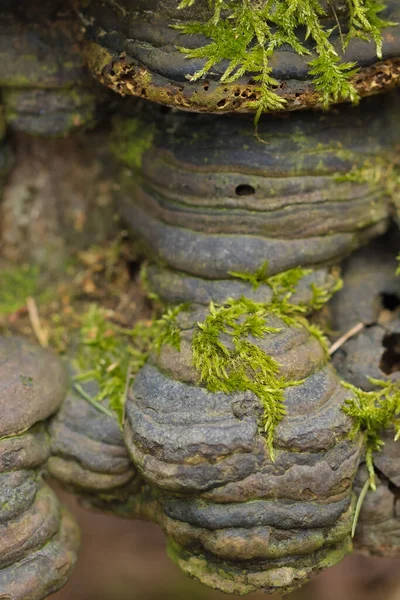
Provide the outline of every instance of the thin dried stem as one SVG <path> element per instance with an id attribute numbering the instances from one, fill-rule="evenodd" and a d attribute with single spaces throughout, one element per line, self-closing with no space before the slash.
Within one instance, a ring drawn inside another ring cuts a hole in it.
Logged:
<path id="1" fill-rule="evenodd" d="M 339 348 L 343 346 L 345 342 L 359 333 L 365 328 L 365 324 L 361 322 L 353 327 L 347 332 L 338 339 L 329 349 L 329 355 L 332 356 Z"/>
<path id="2" fill-rule="evenodd" d="M 39 314 L 36 303 L 33 297 L 28 297 L 26 303 L 29 319 L 32 329 L 41 346 L 44 348 L 48 348 L 48 333 L 42 326 L 40 320 Z"/>

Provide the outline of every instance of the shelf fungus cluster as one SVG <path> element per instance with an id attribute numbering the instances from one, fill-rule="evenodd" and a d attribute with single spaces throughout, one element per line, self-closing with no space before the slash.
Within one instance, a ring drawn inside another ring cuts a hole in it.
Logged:
<path id="1" fill-rule="evenodd" d="M 284 593 L 296 587 L 325 566 L 334 564 L 349 551 L 349 537 L 353 515 L 351 485 L 360 460 L 360 438 L 350 440 L 351 420 L 341 410 L 347 391 L 342 387 L 334 369 L 327 364 L 326 353 L 320 341 L 304 325 L 291 326 L 277 316 L 261 315 L 259 308 L 237 318 L 228 317 L 220 335 L 208 342 L 231 356 L 226 376 L 241 391 L 241 383 L 235 377 L 249 378 L 242 392 L 210 391 L 210 386 L 199 384 L 199 372 L 193 366 L 194 343 L 203 330 L 196 324 L 206 319 L 207 309 L 179 314 L 179 326 L 182 329 L 180 351 L 165 345 L 138 375 L 126 401 L 125 441 L 132 458 L 149 484 L 154 487 L 162 513 L 161 524 L 169 539 L 170 555 L 184 571 L 205 583 L 229 593 L 245 594 L 262 588 L 268 594 L 276 589 Z M 255 337 L 251 332 L 252 316 L 266 333 Z M 272 443 L 265 434 L 266 421 L 275 430 Z M 219 370 L 216 364 L 207 366 Z"/>
<path id="2" fill-rule="evenodd" d="M 73 519 L 60 505 L 53 491 L 43 480 L 42 473 L 50 452 L 45 421 L 58 410 L 64 398 L 67 382 L 64 372 L 57 358 L 22 340 L 14 338 L 1 338 L 0 343 L 0 570 L 0 598 L 39 600 L 55 591 L 65 583 L 75 562 L 79 543 L 78 528 Z"/>
<path id="3" fill-rule="evenodd" d="M 400 2 L 389 0 L 382 7 L 371 0 L 280 0 L 264 3 L 241 0 L 25 0 L 17 3 L 7 0 L 0 6 L 0 187 L 7 181 L 13 140 L 27 140 L 24 157 L 34 145 L 39 156 L 41 139 L 80 132 L 68 150 L 80 162 L 73 149 L 99 145 L 102 160 L 81 170 L 79 191 L 87 174 L 88 197 L 100 196 L 95 212 L 111 222 L 112 205 L 147 259 L 142 274 L 154 317 L 135 325 L 125 313 L 126 297 L 118 298 L 118 311 L 126 330 L 107 316 L 104 328 L 92 324 L 83 354 L 76 337 L 64 360 L 17 337 L 0 337 L 0 599 L 41 600 L 64 584 L 76 559 L 79 538 L 75 522 L 61 506 L 43 477 L 51 477 L 78 496 L 85 506 L 127 518 L 146 519 L 158 524 L 167 535 L 169 555 L 183 571 L 206 585 L 230 594 L 290 592 L 355 549 L 377 555 L 400 555 L 400 445 L 400 278 L 396 278 L 400 197 L 400 92 Z M 69 174 L 64 164 L 59 203 L 68 203 L 68 189 L 74 195 L 74 171 L 71 167 L 71 187 L 62 185 Z M 91 225 L 85 214 L 78 214 L 73 239 Z M 23 214 L 25 195 L 18 190 L 15 211 Z M 82 130 L 101 122 L 89 141 Z M 37 315 L 29 313 L 33 330 L 37 333 Z M 138 265 L 129 258 L 129 277 Z M 85 281 L 90 296 L 94 281 Z M 92 363 L 82 367 L 92 350 Z M 91 252 L 84 263 L 91 269 Z"/>

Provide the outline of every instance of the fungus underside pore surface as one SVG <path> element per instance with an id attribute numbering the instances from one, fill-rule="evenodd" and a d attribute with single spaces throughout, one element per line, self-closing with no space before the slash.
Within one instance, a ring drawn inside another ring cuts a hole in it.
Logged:
<path id="1" fill-rule="evenodd" d="M 277 48 L 288 45 L 300 55 L 309 55 L 310 51 L 304 43 L 310 40 L 317 57 L 309 61 L 310 73 L 313 77 L 314 86 L 325 106 L 339 100 L 358 101 L 358 96 L 351 79 L 357 72 L 357 65 L 353 62 L 343 62 L 332 44 L 331 37 L 334 30 L 339 30 L 343 53 L 351 39 L 357 38 L 375 41 L 377 58 L 382 58 L 382 30 L 393 24 L 380 18 L 380 12 L 386 7 L 378 0 L 347 0 L 348 15 L 346 21 L 346 33 L 342 33 L 341 26 L 333 8 L 336 25 L 327 27 L 323 20 L 327 16 L 320 0 L 209 0 L 212 16 L 207 22 L 192 22 L 177 26 L 184 35 L 199 34 L 209 39 L 209 44 L 193 49 L 183 47 L 179 48 L 189 58 L 206 60 L 204 67 L 189 78 L 193 81 L 203 78 L 217 65 L 228 60 L 228 65 L 221 78 L 221 83 L 231 83 L 251 72 L 253 81 L 259 86 L 260 98 L 254 101 L 253 109 L 256 113 L 256 124 L 264 111 L 282 110 L 286 102 L 274 92 L 279 84 L 273 77 L 270 59 Z M 179 5 L 182 10 L 195 4 L 197 0 L 182 0 Z"/>

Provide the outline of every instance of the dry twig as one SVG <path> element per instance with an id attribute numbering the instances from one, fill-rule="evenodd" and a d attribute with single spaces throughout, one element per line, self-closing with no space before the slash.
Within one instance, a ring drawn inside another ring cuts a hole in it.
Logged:
<path id="1" fill-rule="evenodd" d="M 343 335 L 335 342 L 331 346 L 329 349 L 329 355 L 331 356 L 348 340 L 356 335 L 364 329 L 365 323 L 360 322 L 357 324 L 347 332 Z"/>

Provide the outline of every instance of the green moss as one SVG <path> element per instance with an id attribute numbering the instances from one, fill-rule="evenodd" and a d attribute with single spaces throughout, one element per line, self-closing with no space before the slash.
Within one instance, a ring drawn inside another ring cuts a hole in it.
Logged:
<path id="1" fill-rule="evenodd" d="M 31 296 L 35 296 L 40 293 L 39 267 L 35 266 L 24 265 L 22 266 L 0 270 L 0 315 L 8 315 L 17 311 L 25 306 L 27 298 Z"/>
<path id="2" fill-rule="evenodd" d="M 207 37 L 211 42 L 200 48 L 180 48 L 188 58 L 205 60 L 205 66 L 190 78 L 194 81 L 204 77 L 223 61 L 228 61 L 228 65 L 221 78 L 221 83 L 230 83 L 239 79 L 247 73 L 251 73 L 261 92 L 260 98 L 253 103 L 257 123 L 263 111 L 284 109 L 285 101 L 274 92 L 279 83 L 272 77 L 271 58 L 277 48 L 288 45 L 300 55 L 310 55 L 299 33 L 302 29 L 306 29 L 306 37 L 312 41 L 317 57 L 309 63 L 310 73 L 314 78 L 314 85 L 324 105 L 328 105 L 340 99 L 357 100 L 357 93 L 350 80 L 358 70 L 354 62 L 343 62 L 334 48 L 330 39 L 332 33 L 336 28 L 327 27 L 322 20 L 327 15 L 320 0 L 280 0 L 276 2 L 253 2 L 249 0 L 209 0 L 214 15 L 206 22 L 192 22 L 178 27 L 185 35 L 198 34 Z M 382 55 L 382 30 L 390 24 L 377 16 L 384 7 L 375 0 L 347 0 L 349 12 L 347 25 L 348 33 L 341 35 L 343 52 L 351 39 L 373 40 L 376 44 L 376 54 L 379 59 Z M 197 0 L 182 0 L 179 5 L 182 9 L 194 5 Z"/>
<path id="3" fill-rule="evenodd" d="M 313 323 L 308 322 L 304 324 L 311 336 L 316 338 L 323 349 L 325 354 L 326 360 L 330 359 L 329 358 L 329 344 L 327 338 L 321 328 Z"/>
<path id="4" fill-rule="evenodd" d="M 267 260 L 254 273 L 246 272 L 228 272 L 230 276 L 249 282 L 252 286 L 253 290 L 257 290 L 262 285 L 267 285 L 273 291 L 274 305 L 279 300 L 282 306 L 282 312 L 288 313 L 292 310 L 291 307 L 290 298 L 297 289 L 298 285 L 303 278 L 311 274 L 314 270 L 298 267 L 290 269 L 272 276 L 268 275 L 269 268 Z M 337 276 L 335 284 L 328 288 L 318 286 L 314 283 L 310 284 L 312 296 L 309 302 L 304 305 L 296 305 L 295 312 L 310 312 L 314 310 L 320 310 L 332 297 L 337 292 L 342 288 L 343 282 L 341 278 Z"/>
<path id="5" fill-rule="evenodd" d="M 182 304 L 168 309 L 161 317 L 156 323 L 155 321 L 156 334 L 157 334 L 154 340 L 154 348 L 159 352 L 163 345 L 168 345 L 174 348 L 178 351 L 180 351 L 181 337 L 181 331 L 177 319 L 179 313 L 188 308 L 187 304 Z"/>
<path id="6" fill-rule="evenodd" d="M 155 132 L 155 126 L 147 124 L 139 119 L 133 118 L 126 118 L 116 117 L 113 121 L 113 131 L 111 139 L 111 149 L 114 155 L 121 161 L 129 167 L 137 169 L 141 168 L 143 153 L 151 147 Z"/>
<path id="7" fill-rule="evenodd" d="M 391 427 L 395 428 L 395 441 L 400 437 L 400 385 L 396 382 L 369 379 L 373 384 L 377 386 L 377 390 L 369 392 L 364 391 L 348 383 L 342 384 L 353 393 L 353 397 L 346 400 L 342 410 L 353 419 L 354 423 L 351 433 L 352 439 L 361 432 L 364 434 L 366 450 L 365 459 L 369 475 L 369 488 L 376 490 L 373 456 L 374 452 L 380 451 L 383 447 L 382 432 Z"/>
<path id="8" fill-rule="evenodd" d="M 111 410 L 115 412 L 121 425 L 123 420 L 125 401 L 128 387 L 140 369 L 145 363 L 152 349 L 159 351 L 165 343 L 179 349 L 180 345 L 180 332 L 176 320 L 177 314 L 185 307 L 179 306 L 169 310 L 160 318 L 147 321 L 139 321 L 133 329 L 124 329 L 113 323 L 107 310 L 93 304 L 85 315 L 83 316 L 75 362 L 77 373 L 75 377 L 75 388 L 79 394 L 101 411 L 113 415 L 101 402 L 107 400 Z M 90 397 L 83 389 L 80 384 L 88 381 L 95 381 L 98 386 L 98 394 L 94 397 Z"/>
<path id="9" fill-rule="evenodd" d="M 248 282 L 252 285 L 253 290 L 257 290 L 262 284 L 267 285 L 270 287 L 275 295 L 280 295 L 283 293 L 293 292 L 301 279 L 307 275 L 312 273 L 312 269 L 306 269 L 297 267 L 272 276 L 269 275 L 269 264 L 267 260 L 253 273 L 229 272 L 227 273 L 231 276 Z"/>
<path id="10" fill-rule="evenodd" d="M 310 286 L 313 294 L 312 298 L 310 302 L 310 308 L 317 311 L 321 309 L 332 297 L 336 293 L 342 289 L 343 285 L 343 280 L 338 276 L 335 283 L 330 289 L 326 289 L 318 286 L 314 283 L 311 283 Z"/>
<path id="11" fill-rule="evenodd" d="M 285 414 L 284 395 L 286 388 L 301 384 L 303 381 L 286 381 L 279 373 L 279 364 L 275 359 L 265 353 L 251 338 L 264 338 L 266 334 L 277 333 L 282 329 L 268 326 L 268 318 L 273 314 L 268 306 L 245 298 L 238 300 L 229 300 L 222 306 L 210 305 L 210 311 L 204 322 L 200 324 L 192 339 L 193 361 L 202 381 L 209 391 L 229 393 L 250 391 L 257 396 L 264 408 L 263 427 L 272 461 L 274 457 L 273 440 L 275 429 Z M 224 338 L 230 340 L 225 343 Z"/>
<path id="12" fill-rule="evenodd" d="M 23 386 L 28 388 L 32 387 L 33 383 L 33 381 L 32 377 L 29 377 L 24 375 L 20 375 L 19 378 Z"/>
<path id="13" fill-rule="evenodd" d="M 267 284 L 268 280 L 268 261 L 266 261 L 254 272 L 245 273 L 237 272 L 228 272 L 230 276 L 249 282 L 252 286 L 253 290 L 257 290 L 261 284 Z"/>
<path id="14" fill-rule="evenodd" d="M 254 338 L 263 339 L 266 335 L 279 333 L 282 329 L 268 325 L 271 317 L 276 317 L 289 327 L 305 326 L 312 335 L 317 338 L 325 350 L 327 360 L 328 350 L 326 339 L 317 326 L 310 324 L 304 316 L 308 309 L 305 305 L 293 304 L 290 299 L 301 279 L 311 271 L 298 268 L 292 269 L 278 275 L 268 277 L 268 265 L 266 261 L 254 274 L 246 273 L 230 273 L 238 278 L 251 282 L 254 289 L 262 284 L 269 286 L 273 292 L 272 300 L 267 303 L 256 302 L 244 297 L 237 300 L 229 299 L 221 305 L 210 304 L 209 312 L 203 323 L 199 323 L 192 341 L 193 363 L 199 373 L 199 377 L 209 391 L 229 393 L 250 391 L 257 396 L 263 407 L 263 428 L 272 460 L 274 459 L 273 441 L 275 429 L 285 415 L 284 394 L 288 387 L 300 385 L 303 381 L 288 381 L 279 374 L 280 364 L 265 352 L 254 342 Z M 318 298 L 322 303 L 322 296 L 318 294 Z"/>
<path id="15" fill-rule="evenodd" d="M 400 387 L 398 382 L 383 381 L 370 378 L 371 382 L 378 388 L 374 391 L 367 392 L 348 383 L 342 382 L 344 386 L 352 392 L 353 396 L 346 400 L 342 410 L 353 419 L 353 427 L 349 435 L 352 440 L 362 432 L 365 442 L 365 461 L 369 476 L 364 485 L 358 498 L 354 513 L 352 531 L 354 537 L 362 505 L 368 490 L 376 491 L 375 472 L 373 461 L 374 453 L 381 451 L 384 445 L 382 437 L 383 432 L 390 428 L 394 428 L 396 442 L 400 436 Z"/>

